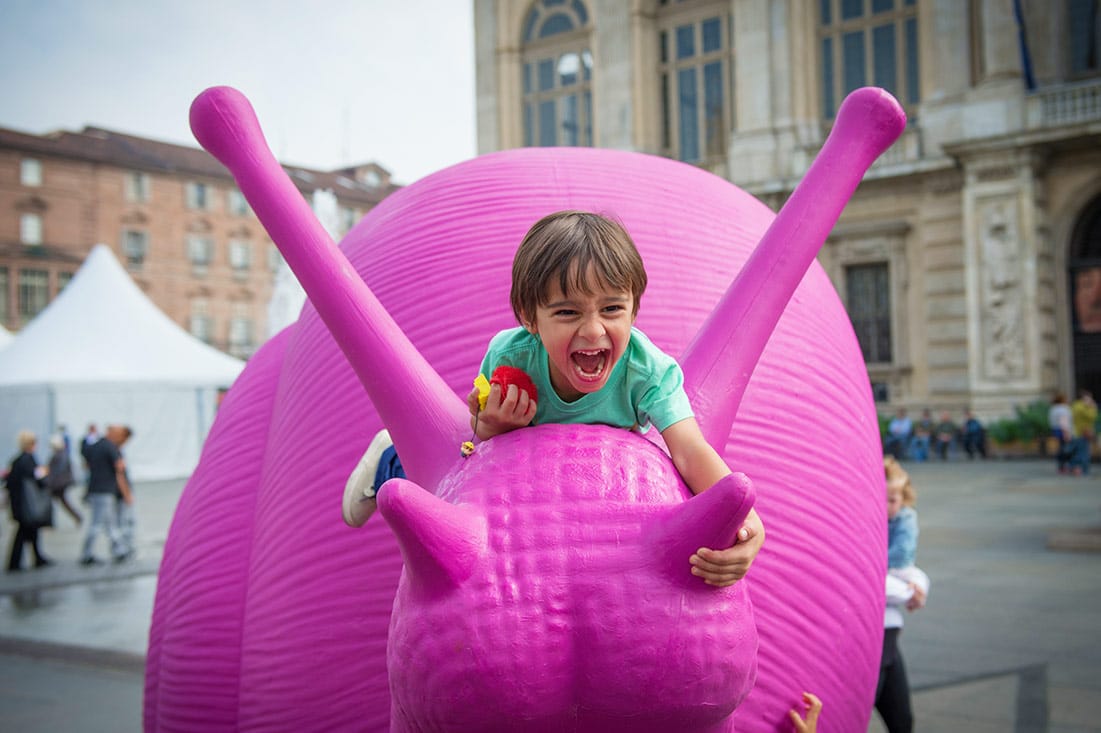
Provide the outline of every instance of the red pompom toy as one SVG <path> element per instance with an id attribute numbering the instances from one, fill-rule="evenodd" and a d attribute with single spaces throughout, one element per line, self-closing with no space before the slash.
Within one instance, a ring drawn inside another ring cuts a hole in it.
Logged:
<path id="1" fill-rule="evenodd" d="M 518 368 L 510 366 L 499 366 L 494 371 L 489 381 L 491 385 L 496 384 L 500 385 L 503 395 L 507 390 L 509 386 L 514 384 L 521 390 L 526 392 L 532 401 L 538 401 L 538 393 L 535 385 L 527 373 Z"/>
<path id="2" fill-rule="evenodd" d="M 499 384 L 503 395 L 510 385 L 516 385 L 518 389 L 526 392 L 532 401 L 537 402 L 538 398 L 538 391 L 528 374 L 519 368 L 508 366 L 499 366 L 494 371 L 489 381 L 481 374 L 474 380 L 474 385 L 478 392 L 479 408 L 484 409 L 487 401 L 491 384 Z M 461 455 L 468 458 L 475 450 L 473 438 L 461 444 Z M 475 414 L 475 434 L 477 427 L 477 418 L 480 411 Z"/>

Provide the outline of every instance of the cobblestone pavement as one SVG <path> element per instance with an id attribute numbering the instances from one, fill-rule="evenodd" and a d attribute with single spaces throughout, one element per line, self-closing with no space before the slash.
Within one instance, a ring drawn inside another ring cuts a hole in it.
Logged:
<path id="1" fill-rule="evenodd" d="M 919 733 L 1058 733 L 1101 732 L 1101 518 L 1101 480 L 1097 475 L 1080 478 L 1057 475 L 1049 461 L 956 461 L 907 465 L 917 490 L 921 529 L 918 562 L 934 583 L 927 608 L 908 616 L 901 642 L 912 684 Z M 7 729 L 29 732 L 73 730 L 118 733 L 140 730 L 143 662 L 161 551 L 184 481 L 138 485 L 139 552 L 132 562 L 88 568 L 77 565 L 82 531 L 59 512 L 56 528 L 44 533 L 43 549 L 56 563 L 53 567 L 0 576 L 0 704 Z M 14 530 L 6 522 L 0 540 L 6 553 Z M 884 731 L 874 715 L 868 731 Z M 827 708 L 822 728 L 829 731 Z"/>

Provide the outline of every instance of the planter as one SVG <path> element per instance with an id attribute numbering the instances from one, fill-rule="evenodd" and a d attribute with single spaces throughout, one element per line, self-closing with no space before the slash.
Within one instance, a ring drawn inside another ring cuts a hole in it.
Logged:
<path id="1" fill-rule="evenodd" d="M 1053 454 L 1045 452 L 1046 445 L 1039 439 L 1024 441 L 1012 441 L 1005 443 L 991 441 L 991 452 L 994 457 L 1001 458 L 1038 458 Z"/>

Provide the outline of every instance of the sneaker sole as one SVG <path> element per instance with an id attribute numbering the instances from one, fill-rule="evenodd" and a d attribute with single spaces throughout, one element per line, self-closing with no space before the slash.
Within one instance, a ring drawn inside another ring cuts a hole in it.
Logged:
<path id="1" fill-rule="evenodd" d="M 376 434 L 348 479 L 345 486 L 342 503 L 342 514 L 344 522 L 349 526 L 355 528 L 362 527 L 373 513 L 377 503 L 371 495 L 375 476 L 383 452 L 393 444 L 387 429 L 383 429 Z"/>

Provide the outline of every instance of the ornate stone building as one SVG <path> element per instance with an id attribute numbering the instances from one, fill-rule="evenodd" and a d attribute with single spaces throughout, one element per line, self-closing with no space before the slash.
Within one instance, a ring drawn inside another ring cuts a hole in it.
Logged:
<path id="1" fill-rule="evenodd" d="M 475 0 L 478 136 L 480 152 L 526 145 L 594 145 L 670 156 L 712 171 L 778 208 L 801 179 L 828 132 L 836 110 L 846 92 L 863 85 L 883 86 L 898 98 L 910 115 L 906 133 L 871 169 L 819 256 L 853 319 L 877 399 L 889 407 L 971 408 L 984 417 L 1005 415 L 1017 404 L 1082 387 L 1101 391 L 1101 0 L 496 0 Z"/>
<path id="2" fill-rule="evenodd" d="M 144 292 L 173 320 L 199 338 L 238 357 L 248 357 L 268 336 L 269 303 L 278 269 L 286 267 L 226 169 L 205 151 L 89 127 L 80 132 L 59 132 L 39 136 L 0 128 L 0 324 L 14 332 L 38 314 L 69 281 L 95 243 L 107 243 Z M 388 171 L 373 163 L 347 169 L 327 172 L 287 166 L 286 171 L 306 198 L 327 190 L 335 198 L 333 232 L 338 238 L 393 189 Z"/>

